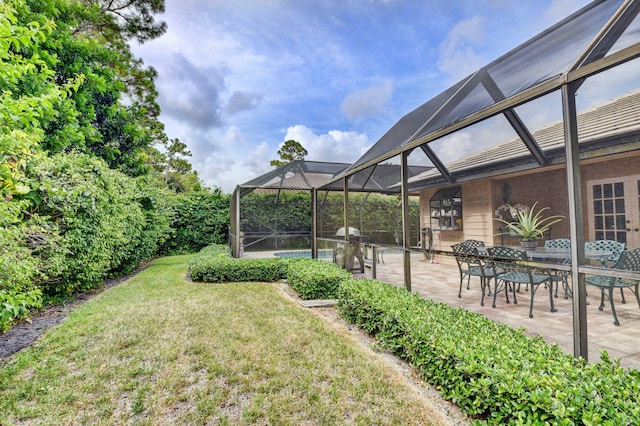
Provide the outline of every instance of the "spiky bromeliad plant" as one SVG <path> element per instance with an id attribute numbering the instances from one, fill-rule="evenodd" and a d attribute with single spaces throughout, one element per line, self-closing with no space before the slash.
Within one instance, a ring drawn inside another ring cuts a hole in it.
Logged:
<path id="1" fill-rule="evenodd" d="M 512 233 L 520 237 L 521 241 L 536 241 L 543 238 L 545 232 L 553 225 L 561 221 L 565 217 L 561 215 L 554 215 L 547 217 L 542 217 L 543 212 L 549 209 L 549 207 L 542 208 L 536 211 L 537 201 L 531 208 L 527 208 L 523 211 L 519 211 L 515 214 L 514 221 L 509 221 L 498 218 L 494 219 L 505 224 L 508 230 Z"/>

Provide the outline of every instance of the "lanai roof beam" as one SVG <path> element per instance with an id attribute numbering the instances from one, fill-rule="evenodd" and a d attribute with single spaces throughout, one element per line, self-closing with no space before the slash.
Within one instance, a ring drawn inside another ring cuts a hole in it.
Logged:
<path id="1" fill-rule="evenodd" d="M 456 182 L 454 178 L 439 158 L 427 144 L 420 145 L 420 147 L 433 164 L 439 171 L 447 182 L 451 183 Z"/>
<path id="2" fill-rule="evenodd" d="M 548 160 L 544 153 L 528 129 L 513 108 L 509 108 L 502 112 L 504 116 L 532 154 L 540 166 L 544 166 L 548 165 Z M 505 99 L 505 96 L 488 72 L 484 68 L 480 71 L 482 84 L 496 103 Z"/>

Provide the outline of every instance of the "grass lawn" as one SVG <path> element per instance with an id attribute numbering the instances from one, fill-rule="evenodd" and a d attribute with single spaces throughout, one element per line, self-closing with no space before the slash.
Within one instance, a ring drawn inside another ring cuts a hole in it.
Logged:
<path id="1" fill-rule="evenodd" d="M 270 424 L 274 425 L 395 424 L 402 425 L 438 423 L 432 408 L 392 370 L 384 367 L 346 336 L 339 333 L 323 320 L 285 297 L 275 285 L 262 283 L 205 284 L 185 281 L 187 255 L 158 259 L 148 268 L 127 282 L 104 292 L 72 312 L 66 322 L 46 333 L 36 345 L 0 362 L 0 424 L 146 424 L 150 425 L 181 424 Z"/>

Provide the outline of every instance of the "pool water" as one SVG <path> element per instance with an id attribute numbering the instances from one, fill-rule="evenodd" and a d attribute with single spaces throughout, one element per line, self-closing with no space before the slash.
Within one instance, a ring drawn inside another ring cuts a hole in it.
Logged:
<path id="1" fill-rule="evenodd" d="M 292 251 L 285 251 L 273 253 L 276 257 L 287 258 L 311 258 L 311 250 L 296 250 Z M 331 249 L 322 249 L 318 251 L 318 258 L 331 258 L 333 255 Z"/>

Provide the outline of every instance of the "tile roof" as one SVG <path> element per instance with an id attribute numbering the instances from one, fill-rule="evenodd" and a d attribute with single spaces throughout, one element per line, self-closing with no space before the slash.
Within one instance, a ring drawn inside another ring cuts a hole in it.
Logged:
<path id="1" fill-rule="evenodd" d="M 640 90 L 636 90 L 581 112 L 577 115 L 579 144 L 586 144 L 613 136 L 640 130 Z M 455 161 L 446 164 L 447 169 L 454 175 L 461 172 L 504 162 L 533 157 L 520 137 L 516 138 Z M 564 133 L 562 120 L 531 133 L 543 152 L 549 152 L 557 150 L 564 150 Z M 440 176 L 439 170 L 434 169 L 411 178 L 409 182 L 415 182 L 432 179 Z"/>

